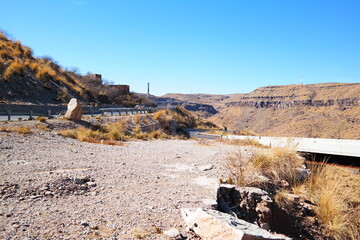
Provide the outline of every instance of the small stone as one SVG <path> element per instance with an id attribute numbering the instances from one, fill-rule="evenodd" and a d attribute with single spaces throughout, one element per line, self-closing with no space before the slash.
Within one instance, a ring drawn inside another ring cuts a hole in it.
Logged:
<path id="1" fill-rule="evenodd" d="M 85 222 L 81 222 L 81 225 L 85 227 L 89 226 L 89 223 Z"/>
<path id="2" fill-rule="evenodd" d="M 208 171 L 212 169 L 213 169 L 214 166 L 211 164 L 206 164 L 208 165 L 204 165 L 199 167 L 198 166 L 199 170 L 204 171 Z"/>
<path id="3" fill-rule="evenodd" d="M 94 187 L 98 185 L 94 182 L 87 182 L 86 184 L 91 187 Z"/>
<path id="4" fill-rule="evenodd" d="M 76 184 L 84 184 L 85 183 L 83 179 L 79 178 L 75 178 L 74 180 Z"/>
<path id="5" fill-rule="evenodd" d="M 171 229 L 164 231 L 164 234 L 172 238 L 176 238 L 181 236 L 181 234 L 178 229 L 174 228 L 171 228 Z"/>
<path id="6" fill-rule="evenodd" d="M 294 201 L 295 202 L 299 202 L 300 200 L 300 196 L 293 194 L 287 194 L 288 198 Z"/>
<path id="7" fill-rule="evenodd" d="M 53 192 L 49 191 L 45 191 L 44 195 L 46 196 L 50 196 L 53 195 Z"/>

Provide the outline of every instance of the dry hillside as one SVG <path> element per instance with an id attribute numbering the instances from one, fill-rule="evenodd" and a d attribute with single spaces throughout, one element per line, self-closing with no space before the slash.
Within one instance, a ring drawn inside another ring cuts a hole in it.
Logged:
<path id="1" fill-rule="evenodd" d="M 169 104 L 181 104 L 184 106 L 191 104 L 206 104 L 207 108 L 186 108 L 201 116 L 206 117 L 211 121 L 220 126 L 225 126 L 229 129 L 247 130 L 254 131 L 262 135 L 277 136 L 304 137 L 341 138 L 360 139 L 360 83 L 322 83 L 324 84 L 272 86 L 259 88 L 247 94 L 218 95 L 202 94 L 168 94 L 161 97 L 160 100 Z M 210 106 L 213 106 L 217 112 L 209 112 Z"/>
<path id="2" fill-rule="evenodd" d="M 93 79 L 88 76 L 83 76 L 76 72 L 64 69 L 52 59 L 49 57 L 44 57 L 40 58 L 34 57 L 31 48 L 23 45 L 18 41 L 13 41 L 0 31 L 0 102 L 11 103 L 20 103 L 55 104 L 66 102 L 72 97 L 76 97 L 84 102 L 94 102 L 110 104 L 121 104 L 125 106 L 133 106 L 137 104 L 151 104 L 148 100 L 132 93 L 128 94 L 123 94 L 116 89 L 108 86 L 101 81 Z"/>
<path id="3" fill-rule="evenodd" d="M 351 84 L 347 83 L 328 83 L 324 84 L 276 86 L 263 87 L 243 96 L 237 101 L 226 103 L 223 109 L 217 114 L 209 119 L 220 125 L 227 126 L 228 128 L 252 130 L 262 135 L 279 136 L 302 137 L 341 138 L 360 139 L 360 83 Z"/>

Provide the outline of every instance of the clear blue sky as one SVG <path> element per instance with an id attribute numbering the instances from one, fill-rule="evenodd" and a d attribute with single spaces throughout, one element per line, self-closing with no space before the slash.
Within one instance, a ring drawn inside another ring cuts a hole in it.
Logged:
<path id="1" fill-rule="evenodd" d="M 0 18 L 0 27 L 15 39 L 32 48 L 36 56 L 50 56 L 64 67 L 77 67 L 83 75 L 88 72 L 101 73 L 104 78 L 119 84 L 129 84 L 133 92 L 146 92 L 146 84 L 150 81 L 151 93 L 157 95 L 168 93 L 206 93 L 223 94 L 248 92 L 262 86 L 301 83 L 340 82 L 360 82 L 360 0 L 337 0 L 198 0 L 0 0 L 1 11 Z"/>

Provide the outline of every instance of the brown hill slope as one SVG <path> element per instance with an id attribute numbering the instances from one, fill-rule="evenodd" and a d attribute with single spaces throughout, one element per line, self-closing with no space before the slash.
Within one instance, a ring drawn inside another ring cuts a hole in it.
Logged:
<path id="1" fill-rule="evenodd" d="M 87 76 L 83 76 L 73 71 L 65 70 L 49 57 L 39 58 L 34 57 L 32 51 L 29 47 L 23 45 L 18 41 L 13 41 L 0 32 L 0 102 L 7 102 L 12 103 L 17 102 L 54 104 L 66 102 L 72 97 L 76 97 L 84 102 L 94 102 L 112 104 L 121 104 L 125 106 L 130 106 L 138 104 L 149 104 L 148 100 L 140 96 L 133 94 L 124 94 L 115 88 L 112 88 L 100 81 L 92 79 Z"/>
<path id="2" fill-rule="evenodd" d="M 325 84 L 276 86 L 263 87 L 243 96 L 237 101 L 226 103 L 219 113 L 209 118 L 211 120 L 217 124 L 225 126 L 235 129 L 244 129 L 254 131 L 262 135 L 275 136 L 306 137 L 337 138 L 341 138 L 360 139 L 360 83 L 327 83 Z"/>

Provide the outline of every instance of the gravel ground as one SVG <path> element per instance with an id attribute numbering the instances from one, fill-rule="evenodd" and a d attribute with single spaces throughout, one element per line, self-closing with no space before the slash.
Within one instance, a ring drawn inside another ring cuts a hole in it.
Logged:
<path id="1" fill-rule="evenodd" d="M 241 147 L 212 142 L 208 145 L 201 145 L 195 140 L 163 140 L 129 142 L 122 146 L 112 146 L 86 143 L 56 135 L 51 132 L 37 132 L 27 136 L 11 133 L 0 133 L 0 239 L 134 239 L 142 237 L 146 239 L 169 239 L 160 232 L 174 227 L 184 232 L 183 222 L 180 215 L 180 208 L 195 207 L 206 207 L 206 199 L 214 199 L 216 183 L 219 177 L 226 178 L 226 171 L 222 165 L 227 156 Z M 212 169 L 204 171 L 209 165 L 213 165 Z"/>

